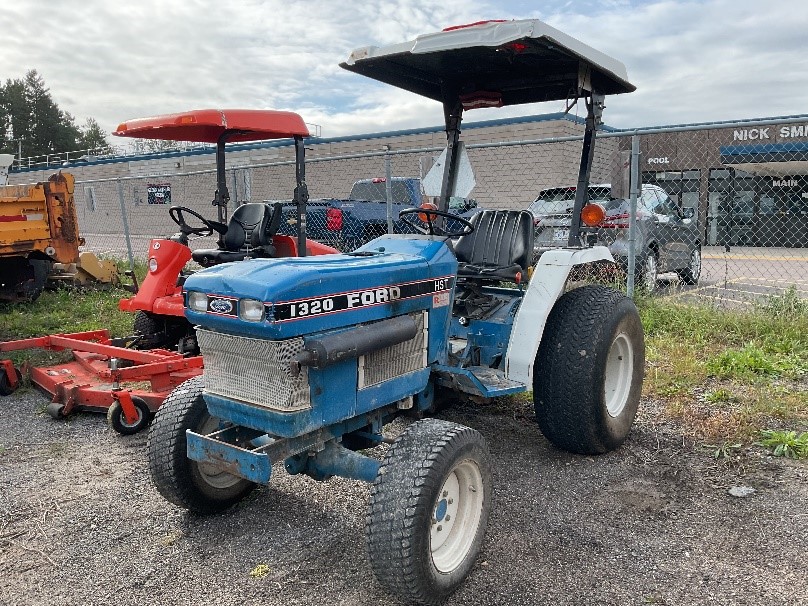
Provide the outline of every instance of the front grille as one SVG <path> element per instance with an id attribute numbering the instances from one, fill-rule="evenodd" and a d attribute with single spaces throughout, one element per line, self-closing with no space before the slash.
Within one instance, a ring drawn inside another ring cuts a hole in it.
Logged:
<path id="1" fill-rule="evenodd" d="M 205 390 L 216 395 L 280 411 L 294 411 L 311 407 L 307 369 L 303 368 L 298 376 L 293 376 L 290 371 L 290 363 L 295 355 L 303 349 L 303 338 L 276 341 L 237 336 L 210 331 L 198 328 L 196 332 L 200 350 L 204 360 L 204 375 Z"/>
<path id="2" fill-rule="evenodd" d="M 417 325 L 417 331 L 415 337 L 407 341 L 371 353 L 360 358 L 358 368 L 359 372 L 358 383 L 359 389 L 372 386 L 417 370 L 427 367 L 428 319 L 427 311 L 411 314 Z"/>

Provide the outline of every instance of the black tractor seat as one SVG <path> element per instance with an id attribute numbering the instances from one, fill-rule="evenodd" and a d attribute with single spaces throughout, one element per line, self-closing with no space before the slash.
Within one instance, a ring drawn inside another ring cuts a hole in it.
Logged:
<path id="1" fill-rule="evenodd" d="M 471 233 L 460 237 L 453 247 L 458 261 L 458 279 L 484 282 L 517 281 L 517 275 L 521 273 L 525 278 L 533 255 L 534 229 L 532 214 L 526 211 L 502 210 L 483 210 L 474 215 L 470 220 L 476 229 Z"/>
<path id="2" fill-rule="evenodd" d="M 229 219 L 226 231 L 221 235 L 218 249 L 200 249 L 192 252 L 192 259 L 204 267 L 242 260 L 248 257 L 270 257 L 274 255 L 275 251 L 271 237 L 277 232 L 280 222 L 282 213 L 281 204 L 277 203 L 273 206 L 263 203 L 248 203 L 237 207 Z"/>

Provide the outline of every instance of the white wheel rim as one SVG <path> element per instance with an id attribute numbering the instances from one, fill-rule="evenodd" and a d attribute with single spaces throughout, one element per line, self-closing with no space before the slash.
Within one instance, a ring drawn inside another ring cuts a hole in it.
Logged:
<path id="1" fill-rule="evenodd" d="M 700 274 L 701 262 L 700 252 L 698 250 L 694 250 L 691 256 L 690 270 L 691 276 L 694 280 L 698 278 Z"/>
<path id="2" fill-rule="evenodd" d="M 475 461 L 469 459 L 460 462 L 452 469 L 441 488 L 433 508 L 430 532 L 430 544 L 432 560 L 435 567 L 440 573 L 450 573 L 463 563 L 469 552 L 477 534 L 483 511 L 484 491 L 480 469 Z"/>
<path id="3" fill-rule="evenodd" d="M 604 389 L 604 398 L 608 414 L 614 418 L 619 416 L 625 408 L 631 387 L 633 374 L 634 356 L 633 348 L 630 340 L 625 333 L 620 333 L 616 337 L 611 346 L 607 356 Z"/>
<path id="4" fill-rule="evenodd" d="M 645 285 L 649 290 L 653 290 L 656 284 L 658 271 L 656 257 L 650 253 L 645 262 Z"/>
<path id="5" fill-rule="evenodd" d="M 209 464 L 192 461 L 190 462 L 196 465 L 202 480 L 215 489 L 227 489 L 241 482 L 242 478 L 222 471 L 216 466 Z M 205 435 L 219 429 L 219 421 L 217 417 L 208 416 L 205 422 L 198 428 L 197 432 L 201 434 Z"/>

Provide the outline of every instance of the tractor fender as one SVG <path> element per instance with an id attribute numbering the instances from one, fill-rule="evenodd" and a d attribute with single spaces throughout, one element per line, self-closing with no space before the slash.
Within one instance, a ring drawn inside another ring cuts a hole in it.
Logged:
<path id="1" fill-rule="evenodd" d="M 547 251 L 542 254 L 534 269 L 533 274 L 529 282 L 521 305 L 515 317 L 505 361 L 505 378 L 528 385 L 533 385 L 534 362 L 542 337 L 547 319 L 558 298 L 562 295 L 571 269 L 577 265 L 605 260 L 614 262 L 611 252 L 605 246 L 596 246 L 590 248 L 578 249 L 567 248 Z"/>

